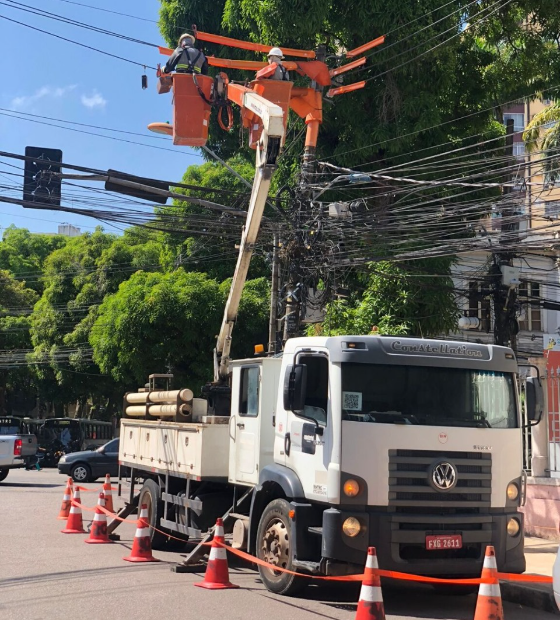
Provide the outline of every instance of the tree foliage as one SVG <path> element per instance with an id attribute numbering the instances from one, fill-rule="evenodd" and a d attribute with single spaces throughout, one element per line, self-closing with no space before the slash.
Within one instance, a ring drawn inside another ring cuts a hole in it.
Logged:
<path id="1" fill-rule="evenodd" d="M 227 282 L 220 286 L 217 281 L 202 273 L 185 272 L 182 268 L 167 274 L 138 272 L 120 286 L 118 292 L 107 297 L 99 309 L 98 317 L 91 330 L 90 341 L 94 350 L 94 358 L 102 372 L 112 375 L 113 379 L 132 388 L 144 384 L 149 372 L 170 373 L 174 374 L 177 385 L 187 385 L 195 390 L 212 378 L 212 353 L 223 312 L 225 297 L 230 286 Z M 249 355 L 253 337 L 266 331 L 266 281 L 258 280 L 248 283 L 243 295 L 239 320 L 242 326 L 236 335 L 236 349 L 243 355 Z"/>
<path id="2" fill-rule="evenodd" d="M 560 166 L 558 162 L 558 156 L 560 153 L 560 103 L 556 100 L 554 103 L 537 114 L 534 117 L 527 126 L 523 134 L 523 138 L 525 142 L 527 151 L 532 154 L 542 150 L 544 178 L 545 183 L 555 184 L 560 177 Z"/>
<path id="3" fill-rule="evenodd" d="M 349 299 L 340 299 L 329 304 L 324 322 L 319 328 L 312 326 L 308 329 L 308 335 L 341 335 L 345 334 L 362 335 L 371 333 L 374 327 L 382 334 L 430 337 L 450 331 L 455 327 L 458 316 L 457 308 L 454 302 L 454 286 L 450 277 L 433 277 L 433 273 L 448 273 L 450 259 L 431 259 L 401 264 L 384 261 L 370 264 L 365 279 L 365 291 L 352 293 Z"/>

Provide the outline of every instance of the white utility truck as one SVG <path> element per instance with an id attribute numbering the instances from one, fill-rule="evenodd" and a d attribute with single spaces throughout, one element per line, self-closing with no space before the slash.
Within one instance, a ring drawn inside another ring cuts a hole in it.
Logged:
<path id="1" fill-rule="evenodd" d="M 274 565 L 309 574 L 337 575 L 362 572 L 368 546 L 376 546 L 382 568 L 424 575 L 478 577 L 487 545 L 494 545 L 500 571 L 524 572 L 523 516 L 518 510 L 526 493 L 522 467 L 522 421 L 517 385 L 517 362 L 509 348 L 468 343 L 398 337 L 358 336 L 295 338 L 287 341 L 282 355 L 238 360 L 229 359 L 232 329 L 283 133 L 282 110 L 255 94 L 246 104 L 261 112 L 264 128 L 257 151 L 257 169 L 238 261 L 215 353 L 215 378 L 197 399 L 189 389 L 172 390 L 158 383 L 169 375 L 151 375 L 148 386 L 126 395 L 120 435 L 119 463 L 131 471 L 130 497 L 124 515 L 146 502 L 152 525 L 200 543 L 210 540 L 217 517 L 222 517 L 234 545 Z M 308 582 L 290 574 L 258 567 L 266 587 L 276 593 L 293 594 Z M 527 380 L 526 396 L 529 418 L 535 417 L 540 394 L 538 383 Z M 175 570 L 188 570 L 206 551 L 199 544 Z M 161 533 L 153 532 L 155 546 L 163 541 Z"/>

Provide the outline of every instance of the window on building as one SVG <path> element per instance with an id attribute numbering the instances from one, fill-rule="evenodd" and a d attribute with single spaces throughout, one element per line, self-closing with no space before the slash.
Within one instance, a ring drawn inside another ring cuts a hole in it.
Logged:
<path id="1" fill-rule="evenodd" d="M 507 125 L 507 120 L 513 119 L 514 123 L 514 131 L 517 132 L 523 131 L 525 128 L 525 115 L 522 113 L 508 113 L 503 115 L 503 119 L 504 125 Z"/>
<path id="2" fill-rule="evenodd" d="M 467 316 L 477 318 L 480 320 L 479 331 L 488 333 L 491 329 L 491 311 L 490 300 L 483 291 L 483 283 L 474 281 L 469 282 L 468 303 L 468 310 Z"/>
<path id="3" fill-rule="evenodd" d="M 524 142 L 514 142 L 513 147 L 513 154 L 515 157 L 523 159 L 524 158 L 526 154 L 526 150 Z"/>
<path id="4" fill-rule="evenodd" d="M 539 283 L 531 282 L 522 282 L 519 287 L 518 297 L 524 309 L 524 316 L 519 322 L 520 329 L 526 331 L 543 331 L 542 318 L 542 313 L 540 305 L 541 297 L 541 287 Z"/>

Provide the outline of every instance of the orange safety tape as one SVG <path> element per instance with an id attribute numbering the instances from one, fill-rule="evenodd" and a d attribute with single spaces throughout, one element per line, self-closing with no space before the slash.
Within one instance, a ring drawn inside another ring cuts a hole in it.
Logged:
<path id="1" fill-rule="evenodd" d="M 544 583 L 552 583 L 554 579 L 550 576 L 539 575 L 523 574 L 516 574 L 498 573 L 498 578 L 503 581 Z"/>
<path id="2" fill-rule="evenodd" d="M 105 490 L 103 486 L 96 488 L 92 489 L 84 488 L 86 487 L 76 485 L 74 488 L 80 490 L 80 492 L 100 492 L 104 490 Z M 119 487 L 111 487 L 111 491 L 117 491 Z"/>
<path id="3" fill-rule="evenodd" d="M 469 579 L 446 579 L 416 575 L 394 571 L 390 571 L 381 569 L 377 569 L 373 571 L 380 577 L 386 577 L 401 580 L 429 583 L 456 585 L 478 585 L 483 583 L 488 584 L 495 583 L 492 579 L 473 578 Z M 337 581 L 362 581 L 365 574 L 358 574 L 335 577 L 331 576 L 314 576 L 306 575 L 275 566 L 239 550 L 218 541 L 219 545 L 225 548 L 230 552 L 251 562 L 277 571 L 314 579 L 330 580 Z M 504 573 L 497 573 L 498 579 L 506 581 L 534 582 L 539 583 L 552 583 L 552 577 L 537 575 L 524 575 Z"/>
<path id="4" fill-rule="evenodd" d="M 104 507 L 99 507 L 106 515 L 118 520 L 124 522 L 132 524 L 137 525 L 139 520 L 137 519 L 133 521 L 119 517 L 116 513 L 111 512 Z M 96 512 L 96 507 L 91 508 L 84 505 L 72 499 L 71 504 L 77 506 L 83 510 L 91 512 Z"/>
<path id="5" fill-rule="evenodd" d="M 276 566 L 240 550 L 216 540 L 217 544 L 233 554 L 249 562 L 275 571 L 316 580 L 350 582 L 363 581 L 365 573 L 340 576 L 327 576 L 309 575 Z M 468 579 L 436 578 L 380 569 L 374 569 L 374 573 L 378 576 L 401 580 L 428 583 L 454 585 L 469 585 L 490 584 L 494 583 L 494 579 L 472 578 Z M 498 579 L 503 581 L 537 583 L 552 583 L 553 579 L 549 576 L 502 573 L 497 573 Z M 133 521 L 122 518 L 103 507 L 99 507 L 103 512 L 117 520 L 137 525 L 139 519 Z M 167 537 L 181 542 L 185 540 L 173 536 L 147 523 L 148 527 Z M 86 507 L 72 499 L 71 503 L 87 511 L 95 512 L 95 508 Z M 213 542 L 200 543 L 205 546 L 211 546 Z"/>

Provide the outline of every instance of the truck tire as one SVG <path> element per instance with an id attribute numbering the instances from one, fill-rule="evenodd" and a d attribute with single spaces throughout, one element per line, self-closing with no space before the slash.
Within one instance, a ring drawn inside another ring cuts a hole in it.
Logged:
<path id="1" fill-rule="evenodd" d="M 150 530 L 151 544 L 153 549 L 163 549 L 167 540 L 165 535 L 153 529 L 155 527 L 161 530 L 160 520 L 163 515 L 163 502 L 161 499 L 161 490 L 158 484 L 153 479 L 146 479 L 139 493 L 138 514 L 140 514 L 140 509 L 143 504 L 146 504 L 148 509 L 148 519 L 150 526 Z"/>
<path id="2" fill-rule="evenodd" d="M 0 482 L 1 482 L 8 476 L 9 470 L 7 469 L 0 469 Z"/>
<path id="3" fill-rule="evenodd" d="M 267 505 L 260 519 L 257 531 L 256 550 L 256 555 L 260 559 L 289 570 L 294 570 L 292 565 L 293 557 L 293 546 L 290 540 L 290 530 L 291 526 L 289 516 L 290 504 L 284 499 L 276 499 Z M 262 580 L 268 590 L 279 595 L 292 596 L 302 591 L 308 584 L 307 579 L 259 566 L 259 572 Z"/>
<path id="4" fill-rule="evenodd" d="M 76 463 L 72 468 L 70 473 L 73 480 L 78 483 L 91 482 L 92 480 L 91 468 L 87 464 L 83 463 Z"/>

